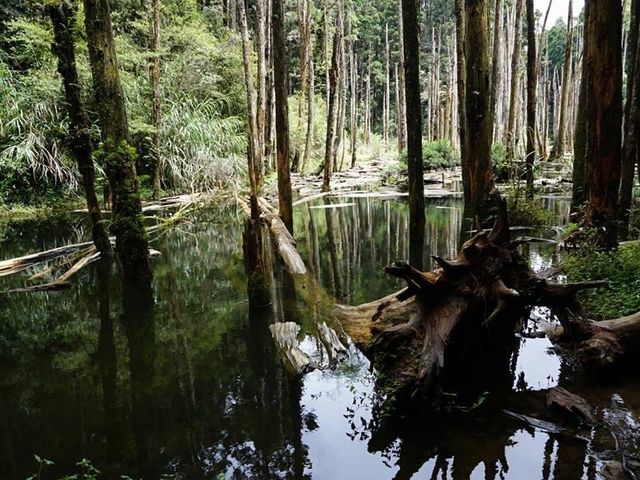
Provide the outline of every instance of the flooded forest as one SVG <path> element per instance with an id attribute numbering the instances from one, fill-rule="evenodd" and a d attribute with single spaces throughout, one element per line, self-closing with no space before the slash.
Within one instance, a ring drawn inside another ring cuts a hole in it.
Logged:
<path id="1" fill-rule="evenodd" d="M 0 480 L 195 479 L 388 480 L 638 480 L 640 471 L 640 0 L 1 0 L 0 5 Z"/>

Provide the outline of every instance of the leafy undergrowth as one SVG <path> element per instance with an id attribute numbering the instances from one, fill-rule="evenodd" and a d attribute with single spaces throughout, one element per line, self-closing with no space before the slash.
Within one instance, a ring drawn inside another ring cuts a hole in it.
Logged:
<path id="1" fill-rule="evenodd" d="M 554 213 L 550 210 L 544 207 L 539 200 L 528 200 L 521 198 L 516 202 L 512 196 L 508 200 L 509 221 L 512 226 L 549 226 L 554 222 L 555 218 Z"/>
<path id="2" fill-rule="evenodd" d="M 610 286 L 606 288 L 584 291 L 579 294 L 579 298 L 586 312 L 595 317 L 608 318 L 613 318 L 630 314 L 640 310 L 640 242 L 634 242 L 620 246 L 617 251 L 607 252 L 585 251 L 573 253 L 564 260 L 563 267 L 567 274 L 569 282 L 592 280 L 606 280 L 610 282 Z"/>

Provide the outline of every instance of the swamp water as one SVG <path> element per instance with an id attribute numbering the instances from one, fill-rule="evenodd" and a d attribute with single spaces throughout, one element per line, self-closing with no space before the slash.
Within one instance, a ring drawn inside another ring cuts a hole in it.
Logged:
<path id="1" fill-rule="evenodd" d="M 0 479 L 23 479 L 37 472 L 43 480 L 88 470 L 76 464 L 86 458 L 102 472 L 99 478 L 120 478 L 121 474 L 145 478 L 316 479 L 534 479 L 597 479 L 599 456 L 590 455 L 595 441 L 588 431 L 581 437 L 534 428 L 504 413 L 510 396 L 526 390 L 540 390 L 571 381 L 572 369 L 551 352 L 547 338 L 522 338 L 511 365 L 512 380 L 484 396 L 484 402 L 470 412 L 459 411 L 406 418 L 381 411 L 374 388 L 375 377 L 366 358 L 351 346 L 348 358 L 332 369 L 319 342 L 311 334 L 312 322 L 324 313 L 310 310 L 299 298 L 296 307 L 303 348 L 321 368 L 296 379 L 287 375 L 278 359 L 268 326 L 282 311 L 266 314 L 249 310 L 242 254 L 243 216 L 232 208 L 221 212 L 198 214 L 197 220 L 159 234 L 151 244 L 162 256 L 153 259 L 155 307 L 151 323 L 123 317 L 121 286 L 115 271 L 99 277 L 96 264 L 82 271 L 66 292 L 0 295 Z M 346 304 L 369 302 L 404 286 L 381 271 L 388 262 L 408 257 L 408 209 L 403 201 L 362 197 L 337 197 L 331 202 L 352 204 L 326 210 L 323 199 L 296 207 L 295 229 L 301 254 L 325 291 Z M 24 225 L 0 243 L 3 259 L 87 238 L 86 225 L 78 218 Z M 461 221 L 460 200 L 428 200 L 425 253 L 453 257 L 458 249 Z M 605 417 L 612 402 L 622 402 L 632 419 L 640 410 L 638 385 L 587 389 Z M 557 262 L 553 247 L 530 246 L 526 252 L 537 270 Z M 563 224 L 569 208 L 564 201 L 545 199 Z M 24 282 L 24 277 L 1 279 L 1 291 Z"/>

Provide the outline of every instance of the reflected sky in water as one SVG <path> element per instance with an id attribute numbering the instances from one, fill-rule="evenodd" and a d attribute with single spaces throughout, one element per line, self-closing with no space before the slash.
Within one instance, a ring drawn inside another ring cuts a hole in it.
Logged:
<path id="1" fill-rule="evenodd" d="M 503 402 L 513 390 L 537 390 L 556 385 L 566 367 L 550 352 L 547 339 L 522 338 L 513 361 L 513 383 L 487 397 L 486 403 L 471 413 L 457 412 L 406 418 L 381 411 L 374 373 L 365 357 L 351 346 L 349 358 L 335 369 L 315 370 L 301 380 L 289 378 L 279 363 L 268 328 L 283 312 L 249 310 L 242 256 L 242 215 L 232 210 L 223 212 L 201 212 L 196 220 L 164 233 L 151 244 L 163 254 L 153 261 L 155 306 L 151 320 L 145 321 L 123 310 L 123 295 L 116 271 L 111 270 L 106 284 L 93 266 L 80 274 L 68 292 L 1 297 L 0 316 L 0 479 L 23 478 L 37 471 L 34 453 L 55 462 L 44 469 L 43 480 L 78 471 L 76 462 L 87 457 L 110 479 L 124 473 L 155 478 L 164 473 L 171 478 L 345 479 L 474 478 L 550 479 L 595 478 L 587 465 L 587 443 L 552 438 L 544 432 L 529 429 L 502 414 Z M 366 198 L 334 199 L 330 202 L 354 204 L 339 208 L 310 208 L 325 204 L 322 200 L 296 207 L 295 229 L 300 253 L 324 290 L 344 303 L 359 304 L 390 293 L 403 286 L 381 272 L 383 265 L 408 256 L 408 210 L 403 200 Z M 28 225 L 6 235 L 1 247 L 4 258 L 86 238 L 89 232 L 81 219 L 72 218 Z M 454 257 L 460 241 L 461 206 L 458 200 L 430 200 L 427 205 L 425 263 L 431 254 Z M 296 303 L 304 349 L 322 365 L 322 349 L 312 335 L 312 319 L 329 315 L 321 306 L 311 310 L 300 295 Z M 537 270 L 548 267 L 554 260 L 553 247 L 525 247 Z M 562 219 L 566 219 L 567 204 L 546 200 Z M 25 282 L 26 276 L 2 280 L 1 289 Z"/>

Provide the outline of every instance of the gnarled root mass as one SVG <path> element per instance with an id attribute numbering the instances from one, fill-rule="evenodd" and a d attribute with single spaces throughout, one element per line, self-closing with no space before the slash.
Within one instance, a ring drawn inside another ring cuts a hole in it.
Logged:
<path id="1" fill-rule="evenodd" d="M 525 239 L 511 240 L 504 207 L 491 232 L 481 232 L 465 243 L 454 260 L 432 257 L 439 267 L 430 272 L 423 273 L 405 263 L 398 262 L 385 267 L 385 273 L 406 280 L 407 288 L 393 295 L 371 303 L 354 307 L 337 306 L 336 315 L 351 338 L 366 354 L 380 373 L 383 384 L 395 393 L 402 392 L 420 396 L 434 392 L 437 387 L 454 389 L 459 392 L 481 383 L 486 386 L 487 379 L 509 378 L 509 361 L 515 338 L 515 325 L 528 316 L 531 306 L 547 306 L 559 311 L 569 309 L 574 312 L 581 311 L 574 295 L 582 289 L 603 286 L 602 282 L 571 284 L 552 284 L 544 274 L 535 274 L 516 250 Z M 573 326 L 566 315 L 559 315 L 565 331 L 570 334 Z"/>

